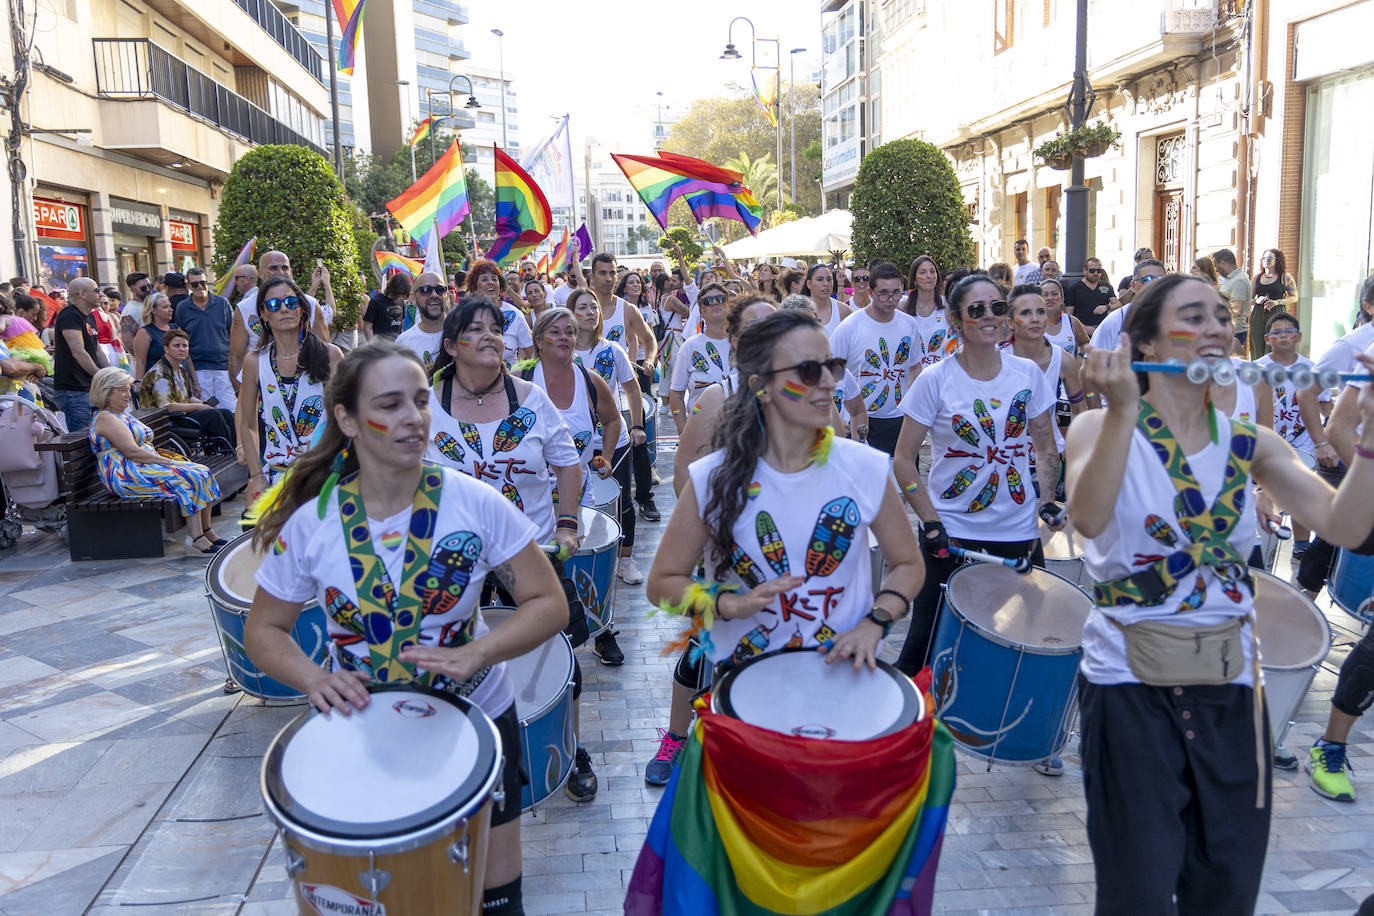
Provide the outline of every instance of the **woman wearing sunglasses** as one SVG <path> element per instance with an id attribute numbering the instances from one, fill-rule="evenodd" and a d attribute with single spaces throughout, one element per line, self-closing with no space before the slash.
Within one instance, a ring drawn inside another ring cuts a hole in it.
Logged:
<path id="1" fill-rule="evenodd" d="M 730 372 L 730 342 L 725 330 L 727 292 L 722 285 L 712 283 L 702 289 L 697 300 L 703 326 L 703 331 L 686 339 L 680 348 L 673 364 L 669 401 L 671 413 L 679 436 L 686 425 L 688 414 L 703 391 L 713 384 L 723 381 Z"/>
<path id="2" fill-rule="evenodd" d="M 712 453 L 693 462 L 652 567 L 646 593 L 651 602 L 682 608 L 688 592 L 711 595 L 715 620 L 708 630 L 694 613 L 695 637 L 714 666 L 735 663 L 787 646 L 822 647 L 830 661 L 872 666 L 892 622 L 902 617 L 922 578 L 922 560 L 884 454 L 853 441 L 835 438 L 831 430 L 832 396 L 844 363 L 831 355 L 821 324 L 798 310 L 782 310 L 754 321 L 740 335 L 736 359 L 739 382 L 719 413 Z M 862 548 L 871 529 L 888 561 L 888 574 L 876 596 L 873 591 L 868 551 Z M 675 672 L 675 694 L 698 689 L 698 676 L 685 653 Z M 675 756 L 689 716 L 683 710 L 667 734 L 660 756 Z M 834 562 L 813 563 L 814 538 L 823 525 L 836 537 L 825 556 Z M 655 773 L 672 772 L 670 762 L 645 773 L 652 784 Z M 696 572 L 704 554 L 704 575 Z"/>
<path id="3" fill-rule="evenodd" d="M 1056 419 L 1067 423 L 1087 408 L 1086 398 L 1080 378 L 1078 362 L 1072 355 L 1050 340 L 1045 331 L 1049 323 L 1047 303 L 1041 288 L 1058 288 L 1054 281 L 1046 281 L 1045 286 L 1026 284 L 1015 286 L 1009 298 L 1009 323 L 1012 337 L 1002 346 L 1017 356 L 1034 362 L 1044 374 L 1046 382 L 1056 394 Z M 1052 426 L 1056 450 L 1061 456 L 1064 448 L 1064 438 L 1057 421 Z"/>
<path id="4" fill-rule="evenodd" d="M 922 540 L 929 572 L 913 608 L 913 620 L 897 666 L 914 675 L 924 664 L 940 600 L 940 587 L 954 570 L 957 561 L 946 552 L 950 544 L 1011 558 L 1030 557 L 1034 564 L 1044 566 L 1036 508 L 1052 499 L 1061 464 L 1053 433 L 1054 390 L 1037 364 L 998 347 L 1010 308 L 999 286 L 985 276 L 971 275 L 950 290 L 949 319 L 962 344 L 956 354 L 920 372 L 902 403 L 904 419 L 894 458 L 893 473 L 923 525 Z M 928 485 L 917 475 L 916 458 L 928 436 L 932 461 Z M 1032 469 L 1032 448 L 1039 460 Z"/>
<path id="5" fill-rule="evenodd" d="M 870 274 L 869 268 L 864 266 L 857 266 L 853 268 L 852 279 L 852 292 L 847 303 L 854 310 L 861 310 L 871 303 L 872 299 L 871 295 Z"/>
<path id="6" fill-rule="evenodd" d="M 239 441 L 250 472 L 246 501 L 250 503 L 308 449 L 316 426 L 324 421 L 324 387 L 343 352 L 310 333 L 305 321 L 305 295 L 288 275 L 282 274 L 269 279 L 259 288 L 256 300 L 257 319 L 265 332 L 243 363 L 241 392 L 256 395 L 237 399 L 236 422 Z"/>

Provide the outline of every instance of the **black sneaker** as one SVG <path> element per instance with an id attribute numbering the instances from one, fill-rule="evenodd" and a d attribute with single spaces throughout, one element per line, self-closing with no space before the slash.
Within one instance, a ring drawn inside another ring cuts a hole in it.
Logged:
<path id="1" fill-rule="evenodd" d="M 576 752 L 574 766 L 564 788 L 567 796 L 576 803 L 586 803 L 595 799 L 598 789 L 598 780 L 592 769 L 588 752 L 580 746 Z"/>
<path id="2" fill-rule="evenodd" d="M 661 520 L 661 514 L 655 505 L 652 495 L 645 499 L 639 502 L 639 512 L 642 518 L 648 521 L 655 522 Z"/>
<path id="3" fill-rule="evenodd" d="M 617 631 L 609 630 L 596 637 L 593 650 L 602 665 L 613 667 L 623 665 L 625 657 L 616 639 Z"/>

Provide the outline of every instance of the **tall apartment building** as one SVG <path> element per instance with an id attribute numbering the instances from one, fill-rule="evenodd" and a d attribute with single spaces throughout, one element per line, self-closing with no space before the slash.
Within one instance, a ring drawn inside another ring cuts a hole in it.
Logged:
<path id="1" fill-rule="evenodd" d="M 861 160 L 872 145 L 868 136 L 870 127 L 870 90 L 876 91 L 867 71 L 873 54 L 871 28 L 873 0 L 822 0 L 821 104 L 822 108 L 822 188 L 826 209 L 847 208 Z"/>
<path id="2" fill-rule="evenodd" d="M 58 286 L 83 275 L 114 283 L 133 270 L 156 272 L 208 260 L 220 188 L 237 158 L 258 143 L 295 143 L 323 152 L 328 101 L 326 65 L 305 36 L 266 0 L 58 0 L 43 5 L 44 27 L 33 31 L 31 82 L 22 110 L 31 133 L 21 152 L 27 176 L 19 188 L 21 223 L 10 228 L 16 244 L 0 249 L 0 274 L 24 272 Z M 13 59 L 7 50 L 0 68 L 12 79 Z M 16 190 L 4 181 L 6 203 L 12 203 Z"/>

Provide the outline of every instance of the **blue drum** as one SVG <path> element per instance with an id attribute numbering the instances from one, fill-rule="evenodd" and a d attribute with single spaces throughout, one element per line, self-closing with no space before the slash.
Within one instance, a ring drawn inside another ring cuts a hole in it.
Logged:
<path id="1" fill-rule="evenodd" d="M 573 686 L 574 656 L 568 637 L 560 632 L 531 651 L 504 663 L 515 696 L 516 710 L 521 732 L 523 762 L 530 782 L 522 787 L 521 802 L 522 811 L 527 811 L 557 791 L 570 775 L 578 743 L 573 724 Z M 512 608 L 481 608 L 482 619 L 490 628 L 495 628 L 513 613 Z"/>
<path id="2" fill-rule="evenodd" d="M 1330 595 L 1334 603 L 1343 610 L 1366 624 L 1374 622 L 1374 557 L 1357 554 L 1341 547 L 1338 553 L 1328 584 Z"/>
<path id="3" fill-rule="evenodd" d="M 229 678 L 246 693 L 274 706 L 304 702 L 306 698 L 292 688 L 262 673 L 249 657 L 243 645 L 246 619 L 257 587 L 254 577 L 263 556 L 252 544 L 252 532 L 245 532 L 215 555 L 206 570 L 206 594 L 220 642 Z M 329 664 L 329 639 L 324 611 L 312 600 L 303 608 L 292 630 L 292 637 L 312 661 L 322 667 Z"/>
<path id="4" fill-rule="evenodd" d="M 588 629 L 592 637 L 608 629 L 613 621 L 613 602 L 616 579 L 615 573 L 622 534 L 618 521 L 605 513 L 589 507 L 582 507 L 580 511 L 580 533 L 582 540 L 580 548 L 574 556 L 564 562 L 565 573 L 571 578 L 585 607 Z"/>
<path id="5" fill-rule="evenodd" d="M 1056 755 L 1065 744 L 1074 711 L 1082 629 L 1093 606 L 1087 594 L 1062 577 L 1037 567 L 1024 576 L 999 565 L 975 563 L 959 567 L 946 582 L 931 658 L 936 713 L 962 747 L 991 761 L 1034 762 Z"/>
<path id="6" fill-rule="evenodd" d="M 643 421 L 651 464 L 656 463 L 657 459 L 657 445 L 656 438 L 658 405 L 656 401 L 647 395 L 642 395 L 643 411 Z M 629 410 L 626 404 L 626 396 L 623 389 L 617 388 L 617 395 L 622 418 L 627 430 L 632 423 Z"/>

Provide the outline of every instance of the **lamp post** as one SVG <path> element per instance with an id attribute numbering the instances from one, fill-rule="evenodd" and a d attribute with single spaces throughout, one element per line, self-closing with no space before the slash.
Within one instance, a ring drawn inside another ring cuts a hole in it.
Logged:
<path id="1" fill-rule="evenodd" d="M 1065 279 L 1071 282 L 1082 279 L 1087 249 L 1087 218 L 1088 190 L 1084 178 L 1085 159 L 1074 155 L 1071 166 L 1070 185 L 1066 190 Z M 1075 69 L 1072 88 L 1065 106 L 1070 115 L 1072 128 L 1077 129 L 1085 124 L 1096 97 L 1088 78 L 1087 69 L 1087 0 L 1077 0 L 1076 23 Z"/>
<path id="2" fill-rule="evenodd" d="M 733 27 L 736 22 L 742 21 L 748 24 L 751 32 L 751 69 L 757 69 L 757 43 L 772 43 L 775 47 L 775 70 L 778 76 L 777 86 L 780 93 L 780 39 L 758 39 L 755 24 L 746 16 L 736 16 L 730 23 L 727 29 L 727 44 L 720 58 L 724 60 L 737 60 L 742 57 L 733 42 Z M 777 166 L 777 208 L 780 212 L 783 208 L 783 185 L 780 167 L 782 155 L 782 135 L 781 120 L 777 118 L 775 112 L 777 151 L 775 162 Z M 778 98 L 775 94 L 774 104 L 776 108 Z"/>
<path id="3" fill-rule="evenodd" d="M 662 119 L 662 103 L 663 91 L 657 91 L 657 125 L 655 139 L 655 150 L 662 150 L 664 143 Z"/>
<path id="4" fill-rule="evenodd" d="M 329 83 L 332 124 L 332 148 L 335 171 L 338 178 L 343 181 L 343 169 L 339 114 L 339 106 L 337 84 L 337 72 L 332 9 L 330 4 L 325 4 L 324 15 L 326 22 L 326 42 L 328 53 Z"/>
<path id="5" fill-rule="evenodd" d="M 413 183 L 417 178 L 414 144 L 407 141 L 409 147 L 412 176 Z M 405 110 L 406 122 L 409 127 L 413 118 L 410 113 L 411 104 L 409 96 L 407 92 L 406 97 L 406 108 Z M 408 87 L 410 84 L 408 80 L 399 79 L 392 82 L 397 86 L 401 88 Z"/>
<path id="6" fill-rule="evenodd" d="M 508 147 L 506 101 L 506 90 L 504 74 L 503 30 L 494 27 L 490 32 L 498 38 L 498 51 L 500 82 L 501 106 L 502 140 L 503 147 Z"/>
<path id="7" fill-rule="evenodd" d="M 437 160 L 437 155 L 435 143 L 435 136 L 437 124 L 433 121 L 433 100 L 437 95 L 446 97 L 449 108 L 449 117 L 453 112 L 454 83 L 458 80 L 463 80 L 467 83 L 468 99 L 464 107 L 470 110 L 474 110 L 481 107 L 476 97 L 471 79 L 464 74 L 455 74 L 450 78 L 447 90 L 436 91 L 426 88 L 426 102 L 427 116 L 430 120 L 429 139 L 429 144 L 431 152 L 431 167 Z M 470 212 L 468 218 L 470 233 L 475 241 L 475 229 Z"/>
<path id="8" fill-rule="evenodd" d="M 791 137 L 790 142 L 790 178 L 791 196 L 794 203 L 796 202 L 795 159 L 795 112 L 794 105 L 795 83 L 795 55 L 806 52 L 806 48 L 792 48 L 789 53 L 789 116 Z"/>

